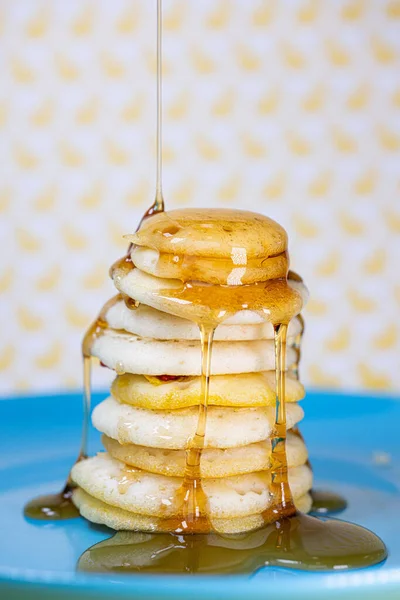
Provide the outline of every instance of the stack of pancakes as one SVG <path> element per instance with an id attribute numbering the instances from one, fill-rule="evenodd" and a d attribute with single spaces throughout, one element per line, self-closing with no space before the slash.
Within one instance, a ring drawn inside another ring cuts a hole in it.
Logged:
<path id="1" fill-rule="evenodd" d="M 270 219 L 242 211 L 184 210 L 159 214 L 147 219 L 137 233 L 127 238 L 132 242 L 128 258 L 112 271 L 114 282 L 120 294 L 103 315 L 106 323 L 92 345 L 91 354 L 118 374 L 111 387 L 111 396 L 94 409 L 92 423 L 102 434 L 106 452 L 80 462 L 73 468 L 72 476 L 77 486 L 73 499 L 83 516 L 94 522 L 125 530 L 164 531 L 169 519 L 176 516 L 179 509 L 177 497 L 185 472 L 185 453 L 196 430 L 201 399 L 201 348 L 197 323 L 202 307 L 171 298 L 170 290 L 179 289 L 183 282 L 199 282 L 207 286 L 238 286 L 287 277 L 287 239 L 284 230 Z M 258 313 L 244 308 L 222 321 L 215 331 L 212 355 L 206 434 L 200 464 L 203 488 L 208 500 L 208 516 L 215 530 L 228 533 L 249 530 L 260 526 L 271 503 L 270 472 L 271 437 L 275 421 L 275 355 L 273 326 Z M 311 505 L 312 472 L 307 464 L 307 450 L 296 426 L 304 414 L 298 402 L 304 395 L 304 388 L 296 377 L 297 347 L 302 325 L 297 316 L 289 324 L 288 337 L 286 387 L 287 417 L 287 454 L 290 487 L 296 507 L 307 512 Z M 289 284 L 305 297 L 306 291 L 301 281 L 291 280 Z"/>

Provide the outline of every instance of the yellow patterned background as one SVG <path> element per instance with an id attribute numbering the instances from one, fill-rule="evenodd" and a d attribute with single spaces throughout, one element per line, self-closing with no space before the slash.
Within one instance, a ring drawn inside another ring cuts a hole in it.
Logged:
<path id="1" fill-rule="evenodd" d="M 400 265 L 400 2 L 395 0 L 275 0 L 164 0 L 165 195 L 168 206 L 235 206 L 262 211 L 280 221 L 290 233 L 292 266 L 303 275 L 311 290 L 302 375 L 308 385 L 400 390 Z M 83 330 L 113 290 L 106 273 L 111 262 L 125 251 L 122 234 L 131 232 L 154 196 L 155 37 L 155 0 L 70 0 L 66 1 L 3 0 L 0 4 L 0 108 L 1 326 L 0 349 L 1 392 L 78 387 L 81 382 L 80 345 Z M 96 379 L 100 386 L 108 376 L 100 367 Z"/>

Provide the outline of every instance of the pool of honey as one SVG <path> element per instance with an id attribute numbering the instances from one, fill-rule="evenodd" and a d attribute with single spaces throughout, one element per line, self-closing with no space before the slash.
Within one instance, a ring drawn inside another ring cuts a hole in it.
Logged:
<path id="1" fill-rule="evenodd" d="M 72 497 L 74 486 L 71 482 L 67 481 L 63 489 L 59 492 L 42 495 L 34 498 L 27 503 L 24 508 L 24 515 L 28 518 L 38 520 L 63 520 L 79 517 L 79 511 L 72 502 Z"/>
<path id="2" fill-rule="evenodd" d="M 108 539 L 93 546 L 84 552 L 78 561 L 78 570 L 87 572 L 189 574 L 250 574 L 264 566 L 275 566 L 306 571 L 324 571 L 354 569 L 376 564 L 385 559 L 386 551 L 384 544 L 369 531 L 359 526 L 334 519 L 326 520 L 299 513 L 289 518 L 282 518 L 253 532 L 228 536 L 215 533 L 184 535 L 173 533 L 144 534 L 133 532 L 118 532 Z"/>

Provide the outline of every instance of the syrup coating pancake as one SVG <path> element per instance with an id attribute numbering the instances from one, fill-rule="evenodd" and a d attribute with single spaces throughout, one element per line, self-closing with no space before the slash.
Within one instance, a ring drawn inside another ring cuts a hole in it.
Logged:
<path id="1" fill-rule="evenodd" d="M 141 303 L 136 310 L 128 309 L 123 299 L 112 306 L 105 315 L 106 321 L 111 328 L 117 330 L 124 330 L 137 336 L 162 340 L 199 340 L 200 336 L 198 326 L 189 320 L 180 318 L 155 309 Z M 265 339 L 273 339 L 274 333 L 272 324 L 264 321 L 255 313 L 248 311 L 241 311 L 242 315 L 237 315 L 218 326 L 215 331 L 214 340 L 218 341 L 235 341 Z M 301 325 L 297 317 L 290 322 L 288 329 L 289 338 L 296 336 L 301 330 Z"/>
<path id="2" fill-rule="evenodd" d="M 95 428 L 123 444 L 133 444 L 158 448 L 171 449 L 186 449 L 188 439 L 194 435 L 198 420 L 198 408 L 194 407 L 170 411 L 159 411 L 142 409 L 119 403 L 114 398 L 110 397 L 95 407 L 92 414 L 92 421 Z M 268 439 L 272 432 L 275 421 L 275 407 L 249 408 L 224 408 L 211 406 L 208 410 L 205 447 L 220 448 L 228 448 L 243 446 Z M 299 404 L 290 402 L 287 406 L 287 429 L 290 429 L 303 418 L 304 414 Z"/>
<path id="3" fill-rule="evenodd" d="M 113 330 L 107 330 L 92 343 L 91 355 L 97 357 L 106 366 L 119 372 L 148 375 L 174 375 L 183 376 L 200 375 L 201 369 L 201 347 L 199 341 L 190 341 L 170 340 L 166 341 L 149 339 Z M 254 340 L 252 341 L 222 342 L 214 342 L 212 350 L 211 374 L 215 375 L 222 374 L 247 373 L 273 370 L 275 366 L 275 355 L 274 342 L 270 340 Z M 291 348 L 287 348 L 287 364 L 288 368 L 296 361 L 296 352 Z"/>
<path id="4" fill-rule="evenodd" d="M 228 209 L 181 209 L 159 213 L 143 221 L 141 227 L 135 234 L 124 237 L 136 245 L 148 247 L 163 253 L 178 255 L 186 254 L 196 256 L 222 258 L 230 258 L 238 264 L 243 264 L 246 259 L 261 257 L 266 258 L 280 254 L 287 249 L 287 235 L 285 230 L 277 223 L 271 219 L 262 215 L 248 211 Z"/>
<path id="5" fill-rule="evenodd" d="M 154 376 L 147 376 L 128 374 L 117 376 L 111 385 L 111 395 L 120 402 L 138 407 L 156 410 L 169 410 L 199 405 L 202 399 L 201 390 L 201 380 L 199 376 L 181 377 L 175 380 L 163 380 Z M 263 406 L 274 406 L 276 401 L 275 382 L 275 371 L 265 371 L 254 373 L 247 373 L 232 375 L 215 375 L 210 380 L 208 404 L 219 406 L 246 407 Z M 302 399 L 305 393 L 303 385 L 290 373 L 286 373 L 286 402 L 296 402 Z"/>
<path id="6" fill-rule="evenodd" d="M 201 478 L 216 478 L 266 470 L 270 469 L 270 459 L 271 445 L 269 440 L 249 445 L 227 449 L 206 448 L 201 454 Z M 166 450 L 130 444 L 122 445 L 115 440 L 103 435 L 102 442 L 108 453 L 114 458 L 134 467 L 150 472 L 168 476 L 183 477 L 185 473 L 186 459 L 186 454 L 184 450 Z M 286 449 L 288 467 L 297 467 L 307 462 L 308 454 L 304 441 L 298 436 L 288 431 Z"/>
<path id="7" fill-rule="evenodd" d="M 228 258 L 205 257 L 185 254 L 185 255 L 161 253 L 157 250 L 139 246 L 134 246 L 130 254 L 133 264 L 143 271 L 156 277 L 178 279 L 182 281 L 200 281 L 213 284 L 232 285 L 240 285 L 286 277 L 289 265 L 287 253 L 283 252 L 279 255 L 268 258 L 248 258 L 246 252 L 239 252 Z"/>
<path id="8" fill-rule="evenodd" d="M 179 512 L 179 500 L 177 500 L 177 493 L 183 482 L 182 478 L 163 476 L 127 467 L 122 463 L 112 458 L 105 452 L 91 458 L 83 460 L 75 464 L 71 472 L 72 480 L 90 495 L 108 504 L 133 512 L 167 518 L 177 516 Z M 217 518 L 232 518 L 260 513 L 268 509 L 272 502 L 270 490 L 270 475 L 267 471 L 215 479 L 205 479 L 201 482 L 208 501 L 208 511 L 211 516 Z M 312 472 L 308 466 L 303 465 L 288 470 L 289 485 L 294 498 L 301 497 L 312 488 Z"/>
<path id="9" fill-rule="evenodd" d="M 308 290 L 301 281 L 270 280 L 249 285 L 220 286 L 194 281 L 184 284 L 179 280 L 154 277 L 124 261 L 112 267 L 112 276 L 114 284 L 118 291 L 138 302 L 152 307 L 158 310 L 197 322 L 208 320 L 215 320 L 220 323 L 244 309 L 264 314 L 265 320 L 278 323 L 288 322 L 300 313 L 308 297 Z"/>
<path id="10" fill-rule="evenodd" d="M 153 516 L 147 516 L 125 510 L 105 503 L 89 494 L 79 487 L 73 492 L 73 501 L 79 510 L 82 516 L 94 523 L 105 525 L 115 530 L 126 531 L 151 532 L 161 532 L 165 531 L 165 526 L 163 520 Z M 215 530 L 221 533 L 239 533 L 254 530 L 260 528 L 264 523 L 260 513 L 243 517 L 229 519 L 215 518 L 210 519 Z M 311 497 L 308 493 L 298 498 L 294 499 L 295 506 L 298 511 L 306 513 L 310 511 L 312 503 Z M 143 547 L 140 545 L 140 555 L 142 561 L 143 559 Z M 132 551 L 130 548 L 130 556 Z"/>

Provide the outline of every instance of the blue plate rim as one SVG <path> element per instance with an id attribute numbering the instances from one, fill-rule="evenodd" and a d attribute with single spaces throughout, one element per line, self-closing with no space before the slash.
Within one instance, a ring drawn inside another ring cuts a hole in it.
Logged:
<path id="1" fill-rule="evenodd" d="M 180 576 L 150 575 L 135 574 L 135 579 L 128 575 L 97 574 L 93 575 L 75 574 L 63 574 L 56 571 L 33 571 L 21 569 L 13 569 L 8 572 L 4 570 L 0 570 L 0 587 L 28 588 L 32 586 L 49 589 L 60 590 L 66 587 L 82 591 L 89 590 L 108 594 L 117 592 L 123 598 L 126 592 L 131 598 L 133 590 L 137 595 L 154 594 L 155 587 L 161 588 L 166 595 L 172 591 L 177 598 L 195 592 L 200 580 L 202 595 L 213 593 L 222 598 L 226 595 L 227 578 L 234 586 L 235 596 L 229 591 L 229 597 L 239 597 L 245 594 L 252 594 L 251 598 L 256 598 L 259 591 L 265 597 L 262 580 L 240 575 L 220 576 L 207 576 L 197 575 L 185 577 Z M 295 585 L 300 598 L 302 593 L 306 592 L 309 598 L 319 598 L 323 591 L 325 599 L 338 592 L 366 591 L 378 586 L 381 593 L 394 590 L 399 594 L 400 569 L 392 568 L 381 571 L 378 566 L 367 571 L 361 570 L 344 573 L 315 573 L 312 578 L 298 578 Z M 267 581 L 268 593 L 272 594 L 279 593 L 281 598 L 285 592 L 293 593 L 293 580 Z"/>

